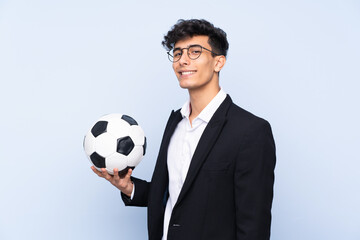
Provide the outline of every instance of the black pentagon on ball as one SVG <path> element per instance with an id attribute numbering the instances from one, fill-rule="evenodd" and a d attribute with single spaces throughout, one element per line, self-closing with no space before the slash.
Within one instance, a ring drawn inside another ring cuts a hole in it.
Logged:
<path id="1" fill-rule="evenodd" d="M 132 140 L 129 136 L 128 136 L 121 138 L 117 139 L 117 152 L 126 156 L 132 151 L 135 145 L 134 144 Z"/>
<path id="2" fill-rule="evenodd" d="M 131 117 L 127 115 L 122 115 L 122 119 L 127 122 L 131 125 L 138 125 L 138 123 Z"/>
<path id="3" fill-rule="evenodd" d="M 90 155 L 90 158 L 93 164 L 98 168 L 103 168 L 107 167 L 105 165 L 105 158 L 99 155 L 98 153 L 94 152 L 94 153 Z"/>
<path id="4" fill-rule="evenodd" d="M 106 121 L 98 121 L 93 127 L 91 130 L 91 132 L 94 136 L 95 137 L 99 136 L 100 134 L 105 133 L 107 128 L 108 122 Z"/>
<path id="5" fill-rule="evenodd" d="M 146 152 L 147 142 L 146 137 L 144 137 L 144 141 L 143 150 L 143 156 L 144 156 Z"/>

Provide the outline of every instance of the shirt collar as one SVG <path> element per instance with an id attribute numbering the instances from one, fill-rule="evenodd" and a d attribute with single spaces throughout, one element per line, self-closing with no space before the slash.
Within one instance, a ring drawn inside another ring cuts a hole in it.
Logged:
<path id="1" fill-rule="evenodd" d="M 207 123 L 208 123 L 213 115 L 224 100 L 226 98 L 226 94 L 224 90 L 220 89 L 220 90 L 217 94 L 211 101 L 201 112 L 194 120 L 198 118 L 202 120 Z M 184 117 L 189 118 L 189 117 L 191 110 L 190 100 L 188 100 L 183 106 L 180 112 L 181 112 L 183 119 Z"/>

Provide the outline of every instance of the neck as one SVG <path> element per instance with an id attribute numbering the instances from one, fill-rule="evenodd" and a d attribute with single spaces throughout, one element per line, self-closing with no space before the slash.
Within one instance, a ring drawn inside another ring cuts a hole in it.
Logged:
<path id="1" fill-rule="evenodd" d="M 203 91 L 189 90 L 190 101 L 191 105 L 191 112 L 189 118 L 191 123 L 200 113 L 211 101 L 218 93 L 220 91 L 220 87 L 218 84 L 217 86 L 212 88 L 205 91 Z"/>

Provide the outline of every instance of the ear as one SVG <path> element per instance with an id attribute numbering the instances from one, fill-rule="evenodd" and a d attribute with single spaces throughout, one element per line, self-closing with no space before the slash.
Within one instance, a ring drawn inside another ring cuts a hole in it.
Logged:
<path id="1" fill-rule="evenodd" d="M 218 73 L 222 69 L 226 62 L 226 57 L 222 55 L 220 56 L 216 56 L 215 66 L 214 67 L 214 71 Z"/>

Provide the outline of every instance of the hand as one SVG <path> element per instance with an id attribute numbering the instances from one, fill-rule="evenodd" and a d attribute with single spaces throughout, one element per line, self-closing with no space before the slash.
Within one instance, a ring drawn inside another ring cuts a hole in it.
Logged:
<path id="1" fill-rule="evenodd" d="M 120 177 L 117 168 L 114 169 L 114 175 L 110 175 L 106 170 L 105 168 L 101 168 L 101 171 L 97 170 L 94 166 L 91 166 L 91 168 L 95 174 L 107 180 L 113 185 L 126 195 L 130 197 L 133 190 L 133 184 L 130 178 L 130 177 L 132 173 L 132 169 L 129 169 L 126 175 Z"/>

